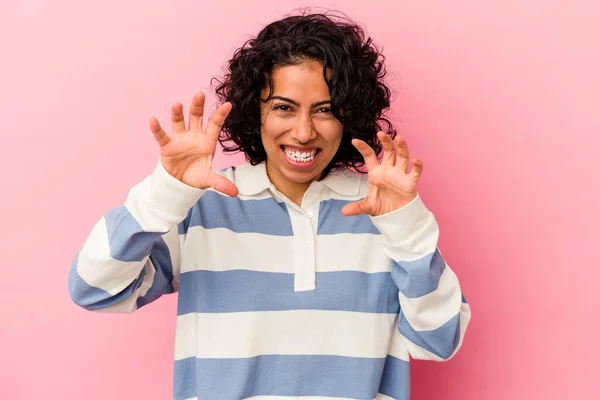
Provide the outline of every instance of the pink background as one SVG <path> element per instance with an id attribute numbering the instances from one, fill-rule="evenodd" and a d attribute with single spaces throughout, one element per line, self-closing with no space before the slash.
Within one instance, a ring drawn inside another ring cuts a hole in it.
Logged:
<path id="1" fill-rule="evenodd" d="M 448 363 L 418 362 L 413 363 L 413 399 L 503 400 L 508 399 L 590 399 L 600 388 L 593 361 L 599 359 L 597 317 L 600 259 L 598 255 L 600 111 L 600 7 L 596 1 L 508 0 L 484 2 L 475 0 L 437 1 L 344 0 L 319 2 L 321 6 L 339 8 L 362 23 L 386 54 L 394 96 L 393 115 L 413 154 L 426 162 L 419 191 L 440 222 L 442 251 L 459 276 L 474 313 L 462 351 Z M 1 212 L 0 399 L 170 399 L 176 298 L 171 295 L 132 315 L 111 315 L 87 312 L 72 304 L 66 287 L 69 265 L 95 222 L 110 208 L 123 203 L 129 188 L 152 171 L 159 153 L 146 123 L 151 114 L 168 126 L 169 106 L 178 99 L 187 107 L 195 90 L 209 90 L 209 79 L 216 75 L 236 47 L 265 24 L 304 4 L 294 1 L 198 1 L 138 0 L 100 2 L 24 0 L 0 4 L 0 64 Z M 241 157 L 217 157 L 217 168 L 241 162 Z"/>

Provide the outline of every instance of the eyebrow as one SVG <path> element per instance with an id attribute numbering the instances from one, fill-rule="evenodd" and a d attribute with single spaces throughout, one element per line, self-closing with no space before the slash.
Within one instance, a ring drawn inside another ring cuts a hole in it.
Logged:
<path id="1" fill-rule="evenodd" d="M 292 104 L 296 106 L 300 106 L 299 103 L 291 99 L 281 96 L 271 96 L 270 100 L 279 100 L 287 102 Z M 326 104 L 330 104 L 332 100 L 324 100 L 322 101 L 316 102 L 312 104 L 311 103 L 311 108 L 317 107 Z"/>

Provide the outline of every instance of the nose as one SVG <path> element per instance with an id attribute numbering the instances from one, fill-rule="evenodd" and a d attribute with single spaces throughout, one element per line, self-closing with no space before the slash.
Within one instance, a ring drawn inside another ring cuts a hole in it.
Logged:
<path id="1" fill-rule="evenodd" d="M 291 133 L 291 137 L 300 143 L 307 143 L 316 138 L 316 132 L 313 128 L 312 123 L 310 119 L 302 118 L 298 118 L 295 126 Z"/>

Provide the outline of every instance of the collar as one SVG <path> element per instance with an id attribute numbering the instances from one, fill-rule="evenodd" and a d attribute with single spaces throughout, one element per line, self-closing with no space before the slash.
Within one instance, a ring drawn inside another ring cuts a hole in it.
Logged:
<path id="1" fill-rule="evenodd" d="M 240 194 L 248 196 L 255 195 L 273 186 L 268 177 L 266 170 L 266 164 L 263 162 L 257 165 L 251 165 L 248 161 L 248 163 L 241 164 L 236 167 L 234 173 L 235 175 L 234 182 L 238 189 Z"/>
<path id="2" fill-rule="evenodd" d="M 255 195 L 273 186 L 268 177 L 265 161 L 257 165 L 252 165 L 248 162 L 237 166 L 234 173 L 235 175 L 234 181 L 238 189 L 240 194 L 248 196 Z M 345 196 L 355 196 L 359 194 L 361 179 L 361 175 L 351 171 L 346 168 L 340 168 L 329 173 L 324 179 L 319 182 L 339 194 Z"/>
<path id="3" fill-rule="evenodd" d="M 355 196 L 359 194 L 361 182 L 361 174 L 353 172 L 344 167 L 340 168 L 331 172 L 322 180 L 320 182 L 338 194 L 345 196 Z"/>

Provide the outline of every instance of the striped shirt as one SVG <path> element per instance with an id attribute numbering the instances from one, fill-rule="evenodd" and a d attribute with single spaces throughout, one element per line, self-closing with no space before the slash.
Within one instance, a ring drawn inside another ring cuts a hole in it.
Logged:
<path id="1" fill-rule="evenodd" d="M 346 203 L 366 197 L 368 177 L 342 169 L 330 173 L 324 180 L 311 182 L 299 207 L 277 191 L 268 178 L 264 163 L 255 166 L 244 164 L 219 172 L 236 184 L 240 193 L 235 199 L 215 191 L 192 188 L 171 176 L 159 162 L 152 174 L 132 188 L 123 206 L 111 210 L 98 221 L 72 263 L 68 285 L 73 301 L 86 309 L 130 313 L 165 294 L 178 292 L 174 373 L 174 399 L 214 400 L 265 399 L 409 399 L 409 358 L 445 361 L 459 351 L 471 314 L 456 275 L 443 259 L 437 246 L 439 231 L 435 218 L 418 195 L 410 204 L 390 213 L 375 217 L 365 215 L 346 217 L 339 211 Z"/>

